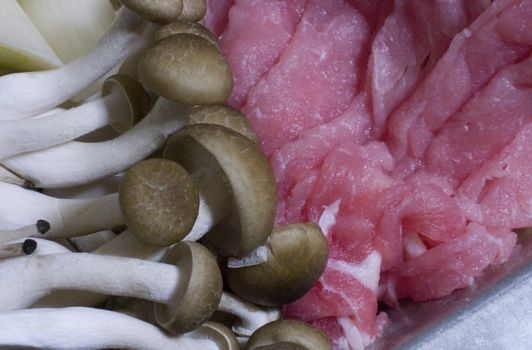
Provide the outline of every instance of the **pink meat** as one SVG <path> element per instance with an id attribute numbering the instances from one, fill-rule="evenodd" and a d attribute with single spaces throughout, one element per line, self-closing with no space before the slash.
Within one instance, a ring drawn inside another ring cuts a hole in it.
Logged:
<path id="1" fill-rule="evenodd" d="M 485 88 L 480 91 L 460 112 L 452 116 L 430 144 L 425 159 L 427 171 L 444 176 L 452 183 L 457 186 L 469 175 L 500 151 L 507 144 L 512 141 L 515 136 L 528 122 L 532 121 L 532 56 L 518 64 L 507 67 L 498 73 Z"/>
<path id="2" fill-rule="evenodd" d="M 388 130 L 388 141 L 395 159 L 403 159 L 408 153 L 415 158 L 422 157 L 435 132 L 439 130 L 451 116 L 455 113 L 501 69 L 526 57 L 530 52 L 530 47 L 502 37 L 499 32 L 500 16 L 523 3 L 531 3 L 526 0 L 498 0 L 474 22 L 468 29 L 463 31 L 454 38 L 449 49 L 420 86 L 416 89 L 415 93 L 391 115 Z M 526 26 L 514 30 L 520 32 L 532 30 L 532 20 Z M 520 23 L 514 23 L 514 28 Z"/>
<path id="3" fill-rule="evenodd" d="M 207 10 L 206 14 L 204 18 L 205 22 L 205 26 L 218 38 L 224 30 L 227 24 L 229 10 L 234 3 L 234 0 L 206 0 Z"/>
<path id="4" fill-rule="evenodd" d="M 413 90 L 432 69 L 446 50 L 453 37 L 467 26 L 488 7 L 488 2 L 481 0 L 442 1 L 410 0 L 396 0 L 394 4 L 393 12 L 389 15 L 373 41 L 369 71 L 371 82 L 371 87 L 374 127 L 374 135 L 382 135 L 389 115 Z"/>
<path id="5" fill-rule="evenodd" d="M 507 227 L 511 228 L 532 227 L 532 116 L 529 109 L 529 122 L 519 133 L 511 143 L 492 159 L 485 163 L 481 168 L 466 179 L 459 189 L 459 193 L 465 202 L 464 207 L 469 219 L 491 226 Z M 532 91 L 532 87 L 527 90 Z"/>
<path id="6" fill-rule="evenodd" d="M 236 0 L 229 13 L 229 18 L 227 26 L 220 40 L 221 48 L 231 67 L 235 86 L 227 103 L 239 109 L 245 103 L 248 92 L 273 65 L 278 59 L 283 49 L 287 46 L 295 31 L 297 24 L 300 20 L 307 0 Z"/>
<path id="7" fill-rule="evenodd" d="M 501 247 L 496 237 L 484 227 L 475 223 L 468 224 L 467 233 L 462 237 L 451 240 L 427 251 L 418 257 L 396 267 L 387 277 L 388 282 L 392 287 L 387 293 L 386 299 L 391 300 L 408 297 L 415 301 L 423 301 L 444 296 L 456 289 L 466 287 L 472 283 L 475 277 L 479 276 L 486 267 L 496 260 L 498 256 L 505 247 Z M 512 247 L 515 243 L 515 234 L 507 230 L 499 233 L 501 237 L 510 237 L 503 242 Z"/>
<path id="8" fill-rule="evenodd" d="M 329 121 L 346 109 L 354 94 L 362 69 L 356 59 L 368 40 L 368 26 L 363 16 L 342 0 L 311 0 L 306 8 L 304 14 L 290 43 L 280 56 L 279 60 L 249 93 L 247 102 L 243 109 L 257 132 L 263 150 L 269 155 L 285 143 L 297 137 L 302 131 Z"/>

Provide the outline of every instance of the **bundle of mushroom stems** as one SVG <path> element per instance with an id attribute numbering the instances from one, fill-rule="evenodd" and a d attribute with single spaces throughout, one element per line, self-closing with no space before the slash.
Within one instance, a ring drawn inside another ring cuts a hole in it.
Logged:
<path id="1" fill-rule="evenodd" d="M 206 8 L 203 0 L 123 0 L 115 23 L 90 54 L 59 68 L 46 71 L 13 73 L 0 78 L 0 348 L 85 349 L 331 349 L 330 341 L 322 332 L 300 321 L 282 319 L 281 307 L 302 297 L 321 276 L 328 257 L 327 240 L 315 223 L 296 223 L 274 228 L 277 195 L 274 177 L 267 158 L 260 150 L 252 129 L 243 114 L 223 104 L 232 90 L 232 74 L 212 34 L 200 24 Z M 107 78 L 99 96 L 75 105 L 69 100 L 114 70 L 120 72 Z"/>

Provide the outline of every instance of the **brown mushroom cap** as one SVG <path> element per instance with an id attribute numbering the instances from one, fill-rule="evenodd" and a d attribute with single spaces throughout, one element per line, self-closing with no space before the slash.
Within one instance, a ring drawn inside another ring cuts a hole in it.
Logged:
<path id="1" fill-rule="evenodd" d="M 256 135 L 247 118 L 242 113 L 231 107 L 226 105 L 219 104 L 217 105 L 198 105 L 192 107 L 188 115 L 187 125 L 204 124 L 214 124 L 223 126 L 239 133 L 256 143 L 257 139 Z"/>
<path id="2" fill-rule="evenodd" d="M 116 74 L 106 79 L 102 88 L 102 95 L 104 96 L 109 94 L 116 90 L 120 91 L 126 99 L 130 110 L 130 116 L 127 120 L 115 123 L 111 125 L 115 131 L 122 133 L 126 131 L 143 118 L 150 110 L 152 106 L 152 102 L 150 96 L 139 82 L 132 78 L 126 75 Z"/>
<path id="3" fill-rule="evenodd" d="M 280 306 L 295 301 L 304 295 L 315 283 L 324 271 L 328 256 L 328 247 L 327 242 L 319 226 L 313 223 L 298 223 L 276 228 L 271 234 L 268 240 L 268 258 L 266 262 L 256 265 L 237 268 L 227 268 L 227 281 L 231 290 L 236 294 L 253 303 L 268 306 Z"/>
<path id="4" fill-rule="evenodd" d="M 203 245 L 193 242 L 183 241 L 176 244 L 165 257 L 164 262 L 178 266 L 180 270 L 180 285 L 172 303 L 168 305 L 157 303 L 155 307 L 155 316 L 158 324 L 168 331 L 174 334 L 182 334 L 194 330 L 207 320 L 215 311 L 221 299 L 223 283 L 221 274 L 215 257 Z"/>
<path id="5" fill-rule="evenodd" d="M 182 239 L 192 228 L 199 212 L 199 194 L 192 178 L 182 166 L 169 160 L 152 158 L 138 163 L 128 170 L 120 186 L 119 197 L 120 205 L 130 231 L 143 241 L 149 244 L 157 246 L 168 246 Z"/>
<path id="6" fill-rule="evenodd" d="M 187 125 L 168 140 L 164 153 L 164 157 L 174 160 L 181 164 L 189 173 L 193 173 L 199 169 L 206 167 L 211 169 L 221 176 L 233 198 L 233 211 L 233 215 L 229 220 L 218 226 L 226 228 L 220 236 L 216 229 L 203 237 L 222 254 L 241 257 L 250 253 L 266 240 L 272 228 L 275 214 L 277 196 L 274 176 L 268 160 L 255 143 L 240 134 L 222 126 L 210 124 Z"/>
<path id="7" fill-rule="evenodd" d="M 267 324 L 255 331 L 248 341 L 245 348 L 247 350 L 332 350 L 329 338 L 319 330 L 301 321 L 291 320 L 279 320 Z"/>
<path id="8" fill-rule="evenodd" d="M 183 0 L 122 0 L 123 5 L 148 21 L 156 23 L 168 23 L 179 17 L 182 13 L 183 7 Z"/>
<path id="9" fill-rule="evenodd" d="M 205 0 L 183 0 L 183 9 L 181 14 L 179 18 L 180 19 L 191 21 L 199 21 L 205 16 L 207 8 Z"/>
<path id="10" fill-rule="evenodd" d="M 209 104 L 222 103 L 229 97 L 232 87 L 232 74 L 228 64 L 223 56 L 216 47 L 201 37 L 191 34 L 184 33 L 172 35 L 161 40 L 144 52 L 138 64 L 138 71 L 140 79 L 146 89 L 174 101 L 189 104 Z"/>
<path id="11" fill-rule="evenodd" d="M 182 20 L 176 20 L 162 27 L 154 33 L 152 40 L 154 43 L 172 35 L 179 34 L 192 34 L 203 38 L 208 41 L 213 45 L 218 48 L 218 44 L 216 39 L 212 33 L 208 29 L 202 25 L 200 23 Z"/>
<path id="12" fill-rule="evenodd" d="M 200 339 L 209 339 L 216 343 L 218 350 L 239 350 L 240 348 L 239 344 L 234 333 L 226 326 L 220 323 L 216 322 L 208 321 L 203 324 L 192 332 L 186 334 L 187 337 L 195 338 Z"/>

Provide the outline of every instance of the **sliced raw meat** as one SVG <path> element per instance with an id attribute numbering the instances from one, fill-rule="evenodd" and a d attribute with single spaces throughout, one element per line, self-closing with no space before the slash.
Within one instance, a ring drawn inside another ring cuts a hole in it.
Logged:
<path id="1" fill-rule="evenodd" d="M 409 154 L 415 158 L 423 157 L 429 142 L 433 139 L 433 133 L 439 130 L 448 119 L 452 115 L 460 109 L 462 105 L 486 84 L 499 70 L 528 56 L 531 51 L 530 46 L 517 43 L 520 36 L 514 41 L 510 41 L 508 37 L 503 37 L 499 32 L 499 17 L 507 11 L 524 3 L 531 3 L 527 0 L 503 0 L 494 2 L 492 6 L 479 17 L 469 28 L 464 30 L 454 38 L 448 50 L 424 81 L 416 90 L 412 97 L 402 104 L 391 116 L 388 129 L 391 150 L 397 160 L 401 159 Z M 528 21 L 525 26 L 517 28 L 520 24 L 514 23 L 515 32 L 522 33 L 532 31 L 532 21 Z M 505 21 L 504 25 L 511 25 Z M 511 32 L 508 28 L 505 33 Z"/>
<path id="2" fill-rule="evenodd" d="M 485 227 L 475 223 L 468 224 L 467 233 L 462 237 L 449 241 L 427 251 L 423 254 L 395 268 L 388 277 L 396 289 L 396 295 L 388 292 L 386 299 L 392 299 L 396 296 L 400 298 L 410 298 L 415 301 L 422 301 L 437 298 L 448 294 L 456 289 L 466 287 L 472 283 L 475 277 L 479 276 L 485 268 L 491 264 L 497 257 L 501 248 L 494 236 L 487 231 Z M 503 235 L 516 237 L 514 233 L 507 231 Z M 515 240 L 509 239 L 506 243 L 515 244 Z"/>
<path id="3" fill-rule="evenodd" d="M 273 65 L 278 59 L 282 51 L 288 44 L 292 37 L 301 18 L 307 0 L 236 0 L 230 11 L 228 24 L 220 40 L 220 44 L 232 70 L 234 82 L 234 88 L 227 103 L 239 109 L 244 104 L 248 92 Z"/>
<path id="4" fill-rule="evenodd" d="M 385 209 L 377 227 L 377 236 L 375 242 L 375 247 L 381 254 L 383 258 L 382 270 L 387 271 L 403 261 L 403 234 L 407 231 L 412 231 L 429 240 L 434 244 L 448 241 L 464 235 L 466 223 L 464 215 L 456 202 L 435 185 L 410 186 L 400 185 L 386 192 L 393 192 L 394 196 L 388 199 L 388 205 Z"/>
<path id="5" fill-rule="evenodd" d="M 207 8 L 206 14 L 204 18 L 206 27 L 217 37 L 221 35 L 224 30 L 227 23 L 229 10 L 234 3 L 234 0 L 206 0 Z"/>
<path id="6" fill-rule="evenodd" d="M 242 110 L 249 117 L 258 135 L 262 148 L 268 155 L 288 141 L 297 137 L 302 131 L 327 122 L 345 110 L 355 94 L 355 88 L 360 78 L 360 73 L 363 69 L 358 61 L 360 54 L 368 44 L 369 32 L 365 18 L 352 7 L 342 0 L 311 0 L 305 10 L 304 14 L 290 43 L 280 56 L 279 60 L 249 93 L 247 103 Z"/>
<path id="7" fill-rule="evenodd" d="M 425 159 L 427 171 L 446 177 L 454 186 L 458 186 L 467 176 L 476 170 L 485 162 L 503 149 L 528 122 L 532 121 L 532 56 L 520 63 L 506 68 L 501 71 L 491 80 L 489 84 L 470 100 L 466 106 L 458 113 L 453 115 L 430 144 Z"/>
<path id="8" fill-rule="evenodd" d="M 278 181 L 278 190 L 281 197 L 287 196 L 290 190 L 300 181 L 306 181 L 305 174 L 321 165 L 324 159 L 330 151 L 342 143 L 349 142 L 362 143 L 368 139 L 367 134 L 370 124 L 370 116 L 367 110 L 366 102 L 364 96 L 359 96 L 359 98 L 355 98 L 347 110 L 340 115 L 329 122 L 304 132 L 294 141 L 285 143 L 282 147 L 273 154 L 271 161 L 274 172 Z"/>
<path id="9" fill-rule="evenodd" d="M 464 198 L 465 203 L 464 208 L 470 219 L 489 226 L 496 226 L 512 228 L 531 227 L 532 225 L 532 122 L 529 122 L 509 145 L 491 160 L 487 162 L 476 172 L 471 175 L 459 188 L 460 197 Z"/>
<path id="10" fill-rule="evenodd" d="M 430 72 L 448 47 L 453 37 L 467 26 L 488 7 L 488 2 L 481 0 L 472 1 L 468 0 L 455 1 L 395 0 L 393 12 L 388 16 L 373 41 L 369 69 L 371 88 L 374 125 L 373 135 L 380 136 L 385 129 L 387 117 L 405 98 L 409 96 L 422 79 Z"/>

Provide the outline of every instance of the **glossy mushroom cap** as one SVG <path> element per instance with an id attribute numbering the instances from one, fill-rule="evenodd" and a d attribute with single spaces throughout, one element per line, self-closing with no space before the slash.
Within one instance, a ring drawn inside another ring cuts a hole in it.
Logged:
<path id="1" fill-rule="evenodd" d="M 223 56 L 217 48 L 207 40 L 196 35 L 183 33 L 169 36 L 157 42 L 143 53 L 138 65 L 138 71 L 140 79 L 146 89 L 174 101 L 187 104 L 211 104 L 222 103 L 229 97 L 232 87 L 232 74 L 228 64 Z"/>
<path id="2" fill-rule="evenodd" d="M 183 7 L 183 0 L 122 0 L 122 3 L 129 9 L 150 22 L 159 23 L 168 23 L 179 17 L 182 13 Z"/>
<path id="3" fill-rule="evenodd" d="M 133 234 L 146 243 L 157 246 L 168 246 L 182 239 L 192 228 L 197 217 L 199 209 L 199 194 L 192 178 L 182 166 L 169 160 L 153 158 L 138 163 L 127 171 L 120 186 L 119 197 L 120 205 L 128 227 Z"/>
<path id="4" fill-rule="evenodd" d="M 196 339 L 207 339 L 211 340 L 216 343 L 219 350 L 239 350 L 240 348 L 239 344 L 235 335 L 229 328 L 222 324 L 217 322 L 208 321 L 204 323 L 193 331 L 186 334 L 186 337 L 190 337 Z"/>
<path id="5" fill-rule="evenodd" d="M 179 18 L 184 20 L 191 21 L 199 21 L 205 16 L 207 8 L 205 0 L 183 0 L 183 9 L 181 14 Z"/>
<path id="6" fill-rule="evenodd" d="M 319 226 L 313 223 L 298 223 L 276 228 L 271 234 L 268 240 L 268 257 L 266 262 L 256 265 L 237 268 L 227 268 L 227 281 L 231 290 L 236 294 L 253 303 L 268 306 L 280 306 L 295 301 L 304 295 L 315 283 L 324 271 L 328 257 L 328 247 L 327 242 Z"/>
<path id="7" fill-rule="evenodd" d="M 249 254 L 265 241 L 272 229 L 275 213 L 277 196 L 274 176 L 268 160 L 255 143 L 240 134 L 222 126 L 211 124 L 187 125 L 168 140 L 164 153 L 164 157 L 180 163 L 189 173 L 193 173 L 203 168 L 209 168 L 221 176 L 233 198 L 233 203 L 226 203 L 233 206 L 232 217 L 218 225 L 220 229 L 214 229 L 204 237 L 220 254 L 241 257 Z"/>
<path id="8" fill-rule="evenodd" d="M 102 96 L 108 95 L 117 90 L 126 98 L 130 111 L 130 118 L 121 122 L 115 123 L 111 125 L 117 132 L 122 133 L 126 131 L 143 118 L 150 111 L 152 104 L 150 96 L 139 82 L 132 78 L 126 75 L 116 74 L 106 79 L 102 88 Z"/>
<path id="9" fill-rule="evenodd" d="M 187 125 L 204 124 L 216 124 L 228 128 L 241 134 L 256 143 L 257 141 L 257 137 L 247 118 L 242 113 L 227 105 L 218 104 L 216 105 L 198 105 L 192 107 L 187 117 L 188 117 Z"/>
<path id="10" fill-rule="evenodd" d="M 155 309 L 155 316 L 158 324 L 168 331 L 174 334 L 182 334 L 194 330 L 210 318 L 215 311 L 221 299 L 222 291 L 222 277 L 216 259 L 207 249 L 198 243 L 182 241 L 176 244 L 165 257 L 164 262 L 178 266 L 180 270 L 180 287 L 174 298 L 172 303 L 168 305 L 156 304 Z"/>
<path id="11" fill-rule="evenodd" d="M 301 321 L 291 320 L 279 320 L 267 324 L 260 328 L 251 336 L 246 345 L 245 350 L 332 350 L 329 338 L 319 330 Z"/>
<path id="12" fill-rule="evenodd" d="M 203 38 L 208 41 L 213 45 L 218 48 L 218 44 L 216 39 L 212 33 L 208 29 L 202 25 L 200 23 L 182 20 L 177 20 L 162 27 L 154 33 L 152 39 L 154 43 L 172 35 L 179 34 L 192 34 Z"/>

